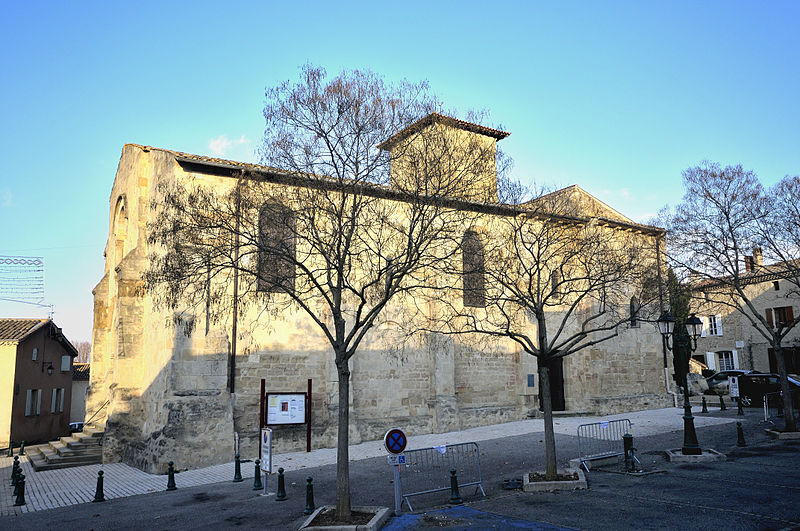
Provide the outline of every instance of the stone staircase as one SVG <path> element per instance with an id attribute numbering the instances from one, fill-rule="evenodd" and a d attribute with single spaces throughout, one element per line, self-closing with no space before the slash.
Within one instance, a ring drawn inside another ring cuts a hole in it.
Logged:
<path id="1" fill-rule="evenodd" d="M 102 449 L 101 442 L 105 431 L 91 427 L 84 427 L 82 432 L 75 432 L 70 436 L 60 438 L 47 444 L 38 445 L 25 449 L 34 470 L 39 471 L 89 465 L 102 463 Z"/>

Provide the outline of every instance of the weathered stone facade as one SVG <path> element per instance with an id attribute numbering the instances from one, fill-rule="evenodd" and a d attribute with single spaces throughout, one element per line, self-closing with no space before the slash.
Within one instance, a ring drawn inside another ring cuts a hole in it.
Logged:
<path id="1" fill-rule="evenodd" d="M 268 392 L 304 392 L 308 377 L 313 380 L 312 411 L 312 447 L 334 447 L 337 427 L 337 373 L 330 346 L 307 316 L 299 310 L 275 316 L 253 310 L 239 320 L 235 361 L 232 365 L 231 321 L 206 324 L 204 315 L 176 315 L 154 307 L 152 295 L 143 291 L 141 278 L 147 264 L 147 225 L 159 183 L 192 179 L 203 185 L 229 191 L 233 180 L 220 171 L 255 166 L 130 144 L 124 146 L 110 200 L 110 220 L 105 275 L 94 291 L 95 308 L 91 381 L 86 417 L 106 427 L 105 461 L 121 460 L 148 471 L 165 472 L 168 460 L 193 468 L 232 460 L 235 433 L 244 456 L 257 454 L 260 383 L 265 378 Z M 351 362 L 351 443 L 377 439 L 391 426 L 401 426 L 410 434 L 441 432 L 526 418 L 538 413 L 538 380 L 530 387 L 528 375 L 537 375 L 536 361 L 509 342 L 473 342 L 470 338 L 424 334 L 401 344 L 388 329 L 375 328 Z M 568 410 L 607 413 L 666 404 L 663 358 L 660 337 L 653 326 L 621 329 L 618 337 L 564 359 L 565 396 Z M 277 428 L 274 437 L 277 452 L 305 447 L 304 426 Z M 234 369 L 235 393 L 230 393 L 231 365 Z M 483 195 L 495 193 L 496 184 L 486 186 Z"/>
<path id="2" fill-rule="evenodd" d="M 733 368 L 763 372 L 775 372 L 774 361 L 770 362 L 770 344 L 746 316 L 731 307 L 714 302 L 723 287 L 719 286 L 707 286 L 707 282 L 695 289 L 695 297 L 698 302 L 696 314 L 704 323 L 703 336 L 699 338 L 695 356 L 713 370 Z M 762 263 L 760 250 L 756 250 L 755 257 L 746 256 L 748 271 L 743 274 L 745 293 L 755 309 L 766 321 L 768 312 L 775 323 L 775 308 L 791 307 L 795 317 L 800 313 L 800 295 L 793 283 L 782 277 L 780 263 L 765 267 Z M 796 327 L 784 339 L 781 346 L 785 349 L 795 349 L 800 347 L 800 331 Z M 793 368 L 796 364 L 790 364 L 789 371 Z"/>

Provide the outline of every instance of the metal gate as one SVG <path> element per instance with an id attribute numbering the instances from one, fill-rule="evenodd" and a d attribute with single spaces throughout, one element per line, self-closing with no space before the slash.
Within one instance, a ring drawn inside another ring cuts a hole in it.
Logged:
<path id="1" fill-rule="evenodd" d="M 771 421 L 776 418 L 784 416 L 784 409 L 782 392 L 777 392 L 773 393 L 766 393 L 763 398 L 764 420 L 767 421 Z M 800 392 L 796 391 L 790 391 L 794 412 L 796 419 L 800 414 Z"/>
<path id="2" fill-rule="evenodd" d="M 477 443 L 469 442 L 405 451 L 405 465 L 399 465 L 400 473 L 400 484 L 395 487 L 400 489 L 403 501 L 408 504 L 409 510 L 413 510 L 409 497 L 424 494 L 450 490 L 450 469 L 456 469 L 459 487 L 476 486 L 475 494 L 479 491 L 485 496 L 485 492 L 482 486 L 479 449 Z"/>
<path id="3" fill-rule="evenodd" d="M 588 473 L 589 469 L 587 462 L 593 460 L 624 455 L 623 441 L 622 436 L 631 431 L 631 421 L 627 419 L 619 419 L 579 425 L 577 429 L 579 457 L 580 463 Z"/>

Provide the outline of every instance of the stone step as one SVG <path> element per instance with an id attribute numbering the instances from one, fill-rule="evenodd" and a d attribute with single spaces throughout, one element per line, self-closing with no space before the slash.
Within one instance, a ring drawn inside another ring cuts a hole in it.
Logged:
<path id="1" fill-rule="evenodd" d="M 59 459 L 49 461 L 37 456 L 31 456 L 30 461 L 35 471 L 40 471 L 58 469 L 95 464 L 100 464 L 103 456 L 99 455 L 95 457 L 89 456 L 83 456 L 82 460 L 66 461 Z"/>
<path id="2" fill-rule="evenodd" d="M 31 464 L 36 471 L 56 469 L 102 463 L 102 448 L 99 440 L 94 431 L 89 434 L 78 434 L 63 437 L 45 444 L 30 447 L 29 455 Z M 76 438 L 75 435 L 83 435 Z"/>
<path id="3" fill-rule="evenodd" d="M 100 447 L 98 438 L 85 436 L 83 437 L 77 437 L 71 436 L 69 437 L 62 437 L 58 440 L 70 449 L 77 450 L 87 449 L 88 450 L 94 450 Z"/>
<path id="4" fill-rule="evenodd" d="M 88 427 L 84 426 L 82 433 L 88 436 L 93 437 L 102 437 L 104 434 L 104 430 L 102 429 L 91 426 Z"/>

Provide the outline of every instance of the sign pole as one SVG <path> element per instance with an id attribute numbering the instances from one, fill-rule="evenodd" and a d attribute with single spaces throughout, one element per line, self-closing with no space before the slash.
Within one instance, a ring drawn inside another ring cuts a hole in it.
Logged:
<path id="1" fill-rule="evenodd" d="M 402 491 L 400 481 L 400 466 L 399 464 L 394 467 L 394 488 L 395 510 L 395 515 L 399 515 L 402 507 Z"/>
<path id="2" fill-rule="evenodd" d="M 265 425 L 265 379 L 262 378 L 260 384 L 260 398 L 259 402 L 260 406 L 260 411 L 259 432 Z M 262 457 L 261 452 L 261 445 L 259 445 L 259 459 L 263 458 Z"/>
<path id="3" fill-rule="evenodd" d="M 306 424 L 307 452 L 311 452 L 311 407 L 312 385 L 312 380 L 310 377 L 307 382 L 306 414 Z"/>

